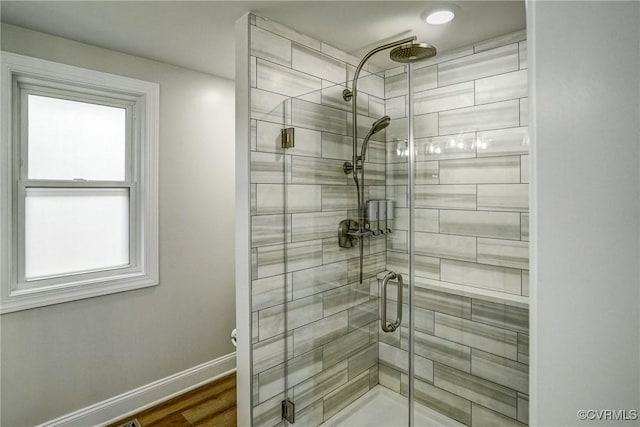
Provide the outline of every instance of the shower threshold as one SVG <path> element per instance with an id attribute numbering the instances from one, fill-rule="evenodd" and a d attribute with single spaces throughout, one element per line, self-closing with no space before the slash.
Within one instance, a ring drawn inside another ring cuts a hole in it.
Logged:
<path id="1" fill-rule="evenodd" d="M 378 385 L 339 412 L 320 426 L 325 427 L 407 427 L 408 421 L 407 398 L 382 386 Z M 422 427 L 467 427 L 454 420 L 424 406 L 416 403 L 414 415 L 415 419 L 414 425 Z"/>

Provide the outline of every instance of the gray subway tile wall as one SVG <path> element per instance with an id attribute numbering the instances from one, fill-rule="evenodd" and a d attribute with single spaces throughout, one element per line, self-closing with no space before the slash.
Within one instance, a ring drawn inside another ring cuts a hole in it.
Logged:
<path id="1" fill-rule="evenodd" d="M 416 185 L 414 190 L 415 198 L 415 207 L 419 209 L 423 208 L 438 209 L 451 209 L 474 210 L 476 206 L 477 185 L 450 185 Z"/>
<path id="2" fill-rule="evenodd" d="M 471 350 L 469 347 L 438 337 L 434 335 L 417 331 L 415 339 L 415 348 L 416 354 L 428 359 L 454 368 L 466 372 L 470 372 L 471 366 L 470 354 Z"/>
<path id="3" fill-rule="evenodd" d="M 520 156 L 507 156 L 503 157 L 491 157 L 455 160 L 443 160 L 439 162 L 440 184 L 460 184 L 501 183 L 520 183 L 521 174 L 520 169 Z M 420 168 L 420 163 L 416 168 Z"/>
<path id="4" fill-rule="evenodd" d="M 473 52 L 478 53 L 487 50 L 507 45 L 518 42 L 519 43 L 526 39 L 526 29 L 521 30 L 510 33 L 475 43 L 473 46 Z"/>
<path id="5" fill-rule="evenodd" d="M 260 89 L 290 96 L 301 96 L 299 95 L 318 91 L 323 88 L 321 79 L 269 61 L 257 59 L 256 78 L 257 87 Z"/>
<path id="6" fill-rule="evenodd" d="M 484 104 L 506 100 L 521 98 L 527 97 L 528 88 L 527 79 L 527 69 L 510 73 L 489 77 L 475 81 L 475 98 L 476 104 Z"/>
<path id="7" fill-rule="evenodd" d="M 526 393 L 518 393 L 518 399 L 517 408 L 518 414 L 517 418 L 521 423 L 528 424 L 529 422 L 529 401 L 528 392 Z"/>
<path id="8" fill-rule="evenodd" d="M 529 208 L 529 192 L 527 184 L 487 184 L 483 185 L 477 185 L 477 210 L 498 211 L 521 212 L 528 212 Z"/>
<path id="9" fill-rule="evenodd" d="M 414 114 L 418 115 L 472 106 L 474 105 L 474 82 L 472 81 L 458 84 L 436 88 L 422 92 L 415 93 L 414 98 Z"/>
<path id="10" fill-rule="evenodd" d="M 351 158 L 352 106 L 341 99 L 344 82 L 359 60 L 276 23 L 257 17 L 251 28 L 251 77 L 252 159 L 251 163 L 253 275 L 252 288 L 253 331 L 254 421 L 255 425 L 275 425 L 281 422 L 277 412 L 285 395 L 295 399 L 299 422 L 317 425 L 378 383 L 378 322 L 376 273 L 385 269 L 385 240 L 365 244 L 365 283 L 358 284 L 358 249 L 340 249 L 335 236 L 338 222 L 356 210 L 356 190 L 352 180 L 342 172 L 342 163 Z M 360 100 L 358 111 L 359 134 L 364 135 L 373 121 L 385 114 L 384 79 L 367 66 L 359 82 Z M 365 195 L 385 199 L 385 132 L 372 138 L 369 150 Z M 280 129 L 285 125 L 295 127 L 295 149 L 284 150 L 279 147 Z"/>
<path id="11" fill-rule="evenodd" d="M 434 367 L 434 385 L 480 405 L 486 407 L 515 419 L 517 415 L 517 393 L 513 390 L 495 383 L 483 379 L 477 376 L 468 374 L 444 365 L 436 364 Z"/>
<path id="12" fill-rule="evenodd" d="M 469 320 L 443 314 L 436 313 L 435 320 L 435 335 L 470 347 L 483 350 L 509 358 L 513 360 L 517 360 L 517 333 L 515 332 Z"/>
<path id="13" fill-rule="evenodd" d="M 517 240 L 521 239 L 521 214 L 514 212 L 465 211 L 461 210 L 439 210 L 440 231 L 447 234 L 464 235 L 468 236 L 496 238 L 500 239 Z"/>
<path id="14" fill-rule="evenodd" d="M 478 404 L 472 403 L 472 425 L 482 426 L 505 427 L 521 427 L 525 424 L 516 421 L 511 417 L 506 416 Z"/>
<path id="15" fill-rule="evenodd" d="M 461 397 L 442 388 L 435 386 L 428 382 L 419 379 L 415 379 L 414 384 L 414 396 L 417 401 L 445 415 L 466 425 L 471 425 L 471 401 Z M 403 391 L 406 393 L 407 387 L 406 382 L 403 381 L 402 386 Z"/>
<path id="16" fill-rule="evenodd" d="M 441 135 L 455 134 L 473 131 L 499 129 L 518 126 L 520 122 L 520 103 L 518 99 L 510 100 L 446 111 L 438 113 L 438 128 Z M 416 136 L 422 136 L 416 132 Z"/>
<path id="17" fill-rule="evenodd" d="M 521 393 L 528 393 L 529 383 L 528 366 L 517 362 L 474 349 L 473 348 L 471 358 L 472 356 L 473 375 L 484 378 L 491 381 L 505 386 L 511 389 L 515 389 Z"/>
<path id="18" fill-rule="evenodd" d="M 487 50 L 483 50 L 472 55 L 468 55 L 438 64 L 438 86 L 444 86 L 467 81 L 471 81 L 486 77 L 505 73 L 517 70 L 519 66 L 518 43 L 511 43 L 506 45 Z"/>
<path id="19" fill-rule="evenodd" d="M 416 152 L 416 161 L 457 159 L 472 158 L 476 157 L 476 132 L 472 133 L 462 133 L 455 135 L 439 136 L 428 138 L 419 138 L 415 140 Z"/>
<path id="20" fill-rule="evenodd" d="M 289 244 L 286 248 L 282 245 L 276 245 L 264 246 L 256 249 L 256 277 L 266 278 L 272 276 L 285 273 L 285 268 L 289 271 L 293 271 L 311 268 L 322 265 L 323 261 L 323 254 L 322 250 L 323 240 L 312 240 Z"/>
<path id="21" fill-rule="evenodd" d="M 528 148 L 527 127 L 516 127 L 490 131 L 477 132 L 477 157 L 485 157 L 508 156 L 528 153 Z"/>
<path id="22" fill-rule="evenodd" d="M 342 172 L 342 162 L 351 159 L 352 105 L 342 102 L 341 93 L 360 59 L 271 21 L 255 16 L 250 27 L 251 115 L 251 177 L 253 414 L 255 426 L 281 425 L 280 402 L 286 397 L 295 401 L 298 423 L 318 425 L 378 384 L 407 395 L 408 332 L 406 315 L 402 327 L 391 335 L 379 331 L 379 282 L 375 275 L 387 269 L 402 273 L 408 283 L 407 82 L 404 66 L 381 73 L 372 65 L 366 65 L 359 81 L 358 136 L 364 136 L 372 122 L 385 114 L 392 116 L 391 126 L 373 137 L 367 155 L 365 198 L 395 200 L 393 234 L 364 242 L 364 284 L 358 284 L 358 248 L 344 249 L 337 246 L 336 228 L 341 219 L 357 216 L 353 179 Z M 415 285 L 416 363 L 415 400 L 468 425 L 521 425 L 528 422 L 528 310 L 522 306 L 459 295 L 446 289 L 447 283 L 523 296 L 528 296 L 528 205 L 527 72 L 525 31 L 521 31 L 438 55 L 414 66 L 414 85 L 416 154 L 415 221 L 415 271 L 418 278 L 437 284 L 439 291 Z M 295 127 L 295 148 L 284 150 L 278 144 L 282 126 Z"/>
<path id="23" fill-rule="evenodd" d="M 446 282 L 461 283 L 479 288 L 495 290 L 510 294 L 521 295 L 521 271 L 514 268 L 499 267 L 481 263 L 460 261 L 448 259 L 441 259 L 441 279 Z"/>

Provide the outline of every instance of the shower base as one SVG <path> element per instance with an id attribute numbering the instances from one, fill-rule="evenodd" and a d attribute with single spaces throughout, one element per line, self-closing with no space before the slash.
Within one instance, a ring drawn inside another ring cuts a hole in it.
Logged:
<path id="1" fill-rule="evenodd" d="M 407 398 L 382 386 L 378 385 L 322 424 L 321 427 L 377 427 L 407 427 L 408 421 Z M 416 403 L 414 412 L 415 420 L 414 425 L 422 427 L 466 427 L 465 425 L 428 408 Z"/>

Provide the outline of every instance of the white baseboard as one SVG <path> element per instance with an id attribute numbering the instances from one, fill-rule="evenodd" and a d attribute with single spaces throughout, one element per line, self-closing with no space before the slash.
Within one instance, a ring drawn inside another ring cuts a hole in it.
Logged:
<path id="1" fill-rule="evenodd" d="M 236 367 L 236 356 L 234 352 L 154 382 L 74 412 L 44 423 L 37 427 L 103 426 L 114 422 L 167 400 L 217 378 L 233 372 Z"/>

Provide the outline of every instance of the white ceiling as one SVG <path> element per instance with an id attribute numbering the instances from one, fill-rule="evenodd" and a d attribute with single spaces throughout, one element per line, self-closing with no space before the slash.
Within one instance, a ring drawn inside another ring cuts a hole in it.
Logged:
<path id="1" fill-rule="evenodd" d="M 394 38 L 416 34 L 419 40 L 435 45 L 441 52 L 520 29 L 525 27 L 525 0 L 501 1 L 449 1 L 457 6 L 458 14 L 452 23 L 441 26 L 430 26 L 420 19 L 420 13 L 435 2 L 421 1 L 163 1 L 1 1 L 1 20 L 5 22 L 78 41 L 234 79 L 234 22 L 249 10 L 268 19 L 279 22 L 359 57 L 382 41 L 387 42 Z"/>

